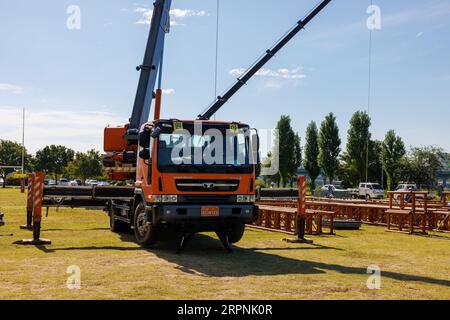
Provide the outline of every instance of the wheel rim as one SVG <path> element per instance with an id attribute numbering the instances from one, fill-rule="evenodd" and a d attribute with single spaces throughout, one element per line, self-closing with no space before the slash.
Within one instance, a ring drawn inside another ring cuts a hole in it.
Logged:
<path id="1" fill-rule="evenodd" d="M 149 223 L 147 221 L 147 216 L 145 212 L 146 211 L 140 211 L 136 219 L 136 227 L 138 232 L 140 236 L 144 237 L 146 234 L 148 230 Z"/>

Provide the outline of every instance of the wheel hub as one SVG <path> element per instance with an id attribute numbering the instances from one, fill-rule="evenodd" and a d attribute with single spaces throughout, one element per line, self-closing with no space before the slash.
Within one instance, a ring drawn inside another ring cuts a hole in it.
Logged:
<path id="1" fill-rule="evenodd" d="M 143 236 L 147 233 L 150 224 L 147 220 L 147 214 L 144 212 L 146 211 L 143 211 L 139 213 L 137 217 L 137 228 L 140 235 Z"/>

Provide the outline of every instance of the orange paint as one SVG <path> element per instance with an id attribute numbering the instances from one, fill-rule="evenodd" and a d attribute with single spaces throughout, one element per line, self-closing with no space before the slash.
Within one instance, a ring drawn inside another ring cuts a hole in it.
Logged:
<path id="1" fill-rule="evenodd" d="M 33 194 L 33 222 L 39 222 L 41 221 L 42 213 L 42 209 L 43 187 L 43 182 L 45 177 L 45 173 L 41 172 L 37 172 L 35 175 L 34 185 L 32 190 Z"/>

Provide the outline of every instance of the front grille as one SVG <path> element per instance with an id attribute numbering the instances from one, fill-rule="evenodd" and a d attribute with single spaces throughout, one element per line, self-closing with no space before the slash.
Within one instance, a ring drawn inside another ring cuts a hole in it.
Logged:
<path id="1" fill-rule="evenodd" d="M 176 180 L 175 182 L 178 190 L 188 192 L 233 192 L 237 190 L 239 186 L 239 180 L 198 180 L 185 179 L 181 180 Z"/>
<path id="2" fill-rule="evenodd" d="M 216 203 L 235 203 L 236 201 L 236 196 L 234 195 L 178 195 L 178 202 L 181 203 L 211 203 L 209 204 Z"/>

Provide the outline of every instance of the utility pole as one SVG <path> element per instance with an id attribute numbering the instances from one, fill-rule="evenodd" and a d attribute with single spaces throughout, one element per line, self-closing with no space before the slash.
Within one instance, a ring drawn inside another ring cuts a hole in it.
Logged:
<path id="1" fill-rule="evenodd" d="M 25 137 L 24 131 L 25 129 L 25 108 L 23 108 L 22 131 L 22 163 L 21 168 L 22 174 L 24 173 L 24 169 L 25 151 L 25 143 L 24 145 Z"/>

